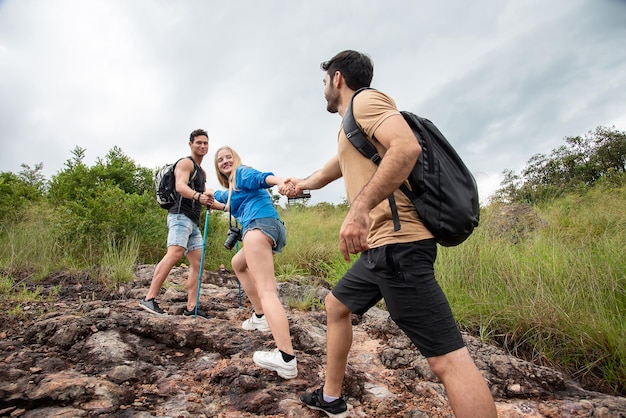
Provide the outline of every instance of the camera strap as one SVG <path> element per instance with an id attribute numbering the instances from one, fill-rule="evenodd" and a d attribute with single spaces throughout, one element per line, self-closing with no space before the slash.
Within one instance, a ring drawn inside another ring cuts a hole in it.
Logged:
<path id="1" fill-rule="evenodd" d="M 234 227 L 240 229 L 240 233 L 244 231 L 241 231 L 239 222 L 238 221 L 235 217 L 234 218 L 229 210 L 229 229 L 231 229 Z M 234 225 L 233 224 L 233 219 L 235 220 Z M 241 234 L 240 237 L 239 241 L 241 241 Z"/>

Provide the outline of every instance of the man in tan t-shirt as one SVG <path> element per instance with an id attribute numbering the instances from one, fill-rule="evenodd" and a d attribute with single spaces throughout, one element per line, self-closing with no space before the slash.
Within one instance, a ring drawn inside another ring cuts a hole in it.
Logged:
<path id="1" fill-rule="evenodd" d="M 350 208 L 340 230 L 340 249 L 345 260 L 350 262 L 350 254 L 362 253 L 360 257 L 325 298 L 327 318 L 327 361 L 325 381 L 322 387 L 301 396 L 301 400 L 312 409 L 320 410 L 332 417 L 347 417 L 347 405 L 341 391 L 352 340 L 351 313 L 362 315 L 383 297 L 391 317 L 428 360 L 429 365 L 445 386 L 450 404 L 457 417 L 497 417 L 494 401 L 487 385 L 466 348 L 454 319 L 448 302 L 434 276 L 434 265 L 437 249 L 435 238 L 422 224 L 413 205 L 398 188 L 406 180 L 422 149 L 390 96 L 375 90 L 365 90 L 355 97 L 352 103 L 354 119 L 383 158 L 378 167 L 363 155 L 350 143 L 341 126 L 338 135 L 338 152 L 319 170 L 304 179 L 290 178 L 281 193 L 293 196 L 305 190 L 318 189 L 343 176 Z M 324 92 L 328 111 L 343 116 L 357 89 L 370 86 L 373 75 L 373 65 L 366 55 L 349 50 L 341 52 L 320 66 L 325 73 Z M 387 197 L 394 194 L 400 223 L 400 230 L 394 232 L 394 223 Z"/>

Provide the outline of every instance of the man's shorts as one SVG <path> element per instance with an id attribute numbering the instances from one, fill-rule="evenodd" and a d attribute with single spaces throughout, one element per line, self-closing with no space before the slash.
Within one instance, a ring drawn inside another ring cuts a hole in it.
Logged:
<path id="1" fill-rule="evenodd" d="M 273 243 L 272 249 L 274 253 L 278 253 L 282 252 L 282 248 L 286 245 L 286 230 L 284 224 L 280 219 L 272 218 L 259 218 L 250 222 L 243 232 L 242 237 L 250 230 L 257 229 L 259 230 L 272 239 Z"/>
<path id="2" fill-rule="evenodd" d="M 167 219 L 168 233 L 167 246 L 176 245 L 185 248 L 185 254 L 192 251 L 203 248 L 203 237 L 197 225 L 189 218 L 183 214 L 168 214 Z"/>
<path id="3" fill-rule="evenodd" d="M 365 251 L 332 290 L 334 296 L 356 314 L 363 314 L 383 298 L 391 317 L 410 339 L 425 357 L 440 356 L 466 346 L 457 327 L 448 302 L 434 275 L 434 263 L 438 252 L 434 238 L 415 242 L 386 245 Z"/>

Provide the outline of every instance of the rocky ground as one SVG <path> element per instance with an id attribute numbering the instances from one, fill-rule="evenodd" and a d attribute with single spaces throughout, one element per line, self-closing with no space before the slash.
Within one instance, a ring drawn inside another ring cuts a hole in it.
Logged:
<path id="1" fill-rule="evenodd" d="M 157 318 L 138 308 L 138 301 L 147 292 L 154 266 L 137 266 L 135 280 L 113 291 L 106 289 L 87 273 L 58 273 L 34 285 L 26 279 L 19 285 L 31 290 L 39 288 L 42 295 L 51 295 L 45 302 L 22 302 L 23 315 L 16 313 L 14 302 L 0 301 L 0 416 L 39 418 L 46 417 L 321 417 L 320 413 L 306 409 L 298 399 L 300 393 L 319 386 L 323 380 L 325 356 L 325 312 L 288 310 L 292 336 L 298 359 L 299 377 L 285 381 L 272 372 L 258 368 L 251 360 L 253 351 L 274 348 L 270 333 L 245 332 L 239 326 L 251 313 L 245 296 L 240 300 L 237 282 L 231 273 L 224 270 L 207 272 L 202 284 L 201 307 L 215 317 L 209 320 L 181 317 L 186 297 L 184 289 L 186 268 L 174 268 L 159 302 L 171 315 Z M 383 310 L 373 309 L 362 317 L 354 317 L 354 338 L 344 390 L 349 399 L 351 417 L 452 417 L 443 387 L 430 372 L 424 358 L 420 356 Z M 555 370 L 535 365 L 511 356 L 470 336 L 465 336 L 469 348 L 492 389 L 500 417 L 626 417 L 626 398 L 585 390 Z M 322 300 L 328 290 L 323 286 L 312 287 L 283 284 L 279 292 L 285 303 L 315 295 Z"/>

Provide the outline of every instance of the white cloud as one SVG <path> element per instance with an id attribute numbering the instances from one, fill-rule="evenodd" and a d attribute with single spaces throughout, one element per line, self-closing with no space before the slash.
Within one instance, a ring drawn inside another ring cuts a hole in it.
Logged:
<path id="1" fill-rule="evenodd" d="M 20 171 L 20 164 L 44 163 L 44 174 L 49 177 L 61 169 L 76 145 L 86 148 L 88 162 L 104 156 L 116 144 L 140 165 L 153 168 L 187 153 L 188 133 L 199 127 L 208 130 L 213 150 L 228 143 L 238 150 L 247 164 L 282 175 L 306 176 L 319 167 L 335 152 L 339 117 L 325 112 L 319 63 L 343 49 L 357 49 L 370 54 L 376 67 L 373 86 L 392 94 L 401 109 L 411 110 L 433 120 L 456 146 L 477 178 L 483 202 L 498 187 L 503 169 L 518 171 L 534 153 L 548 153 L 568 136 L 581 135 L 601 125 L 626 129 L 626 103 L 621 92 L 626 91 L 626 50 L 620 45 L 626 37 L 626 3 L 619 1 L 556 0 L 548 3 L 537 0 L 420 2 L 393 0 L 290 2 L 271 0 L 261 2 L 238 0 L 230 2 L 187 0 L 174 2 L 162 0 L 7 0 L 0 2 L 0 171 Z M 341 180 L 313 194 L 313 201 L 341 202 L 345 194 Z M 202 164 L 214 179 L 211 158 Z"/>

